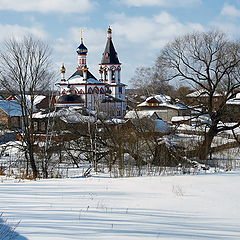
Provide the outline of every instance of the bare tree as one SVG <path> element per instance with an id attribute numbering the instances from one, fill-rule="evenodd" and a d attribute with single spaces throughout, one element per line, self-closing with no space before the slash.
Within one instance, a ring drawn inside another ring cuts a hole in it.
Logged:
<path id="1" fill-rule="evenodd" d="M 30 36 L 19 40 L 13 38 L 5 41 L 0 56 L 0 80 L 1 88 L 6 90 L 11 94 L 16 95 L 21 106 L 23 122 L 22 125 L 23 132 L 22 137 L 24 143 L 26 147 L 26 156 L 28 159 L 35 179 L 38 175 L 38 171 L 34 157 L 34 135 L 33 137 L 34 128 L 32 118 L 34 110 L 34 101 L 37 96 L 49 87 L 54 75 L 51 69 L 51 65 L 50 56 L 51 52 L 49 48 L 45 43 Z"/>
<path id="2" fill-rule="evenodd" d="M 167 94 L 171 94 L 174 90 L 173 86 L 171 86 L 164 76 L 163 72 L 159 65 L 156 65 L 152 67 L 140 67 L 136 68 L 135 73 L 131 80 L 131 82 L 134 86 L 134 87 L 138 89 L 139 94 L 150 96 L 153 94 L 158 94 L 162 93 Z"/>
<path id="3" fill-rule="evenodd" d="M 240 122 L 239 122 L 231 126 L 223 125 L 218 124 L 223 120 L 225 113 L 226 102 L 234 97 L 237 89 L 240 87 L 240 46 L 239 42 L 229 41 L 225 34 L 218 31 L 210 31 L 208 32 L 189 34 L 179 38 L 168 44 L 162 51 L 157 60 L 157 64 L 164 68 L 167 74 L 169 80 L 174 79 L 187 81 L 189 85 L 193 87 L 201 93 L 207 96 L 205 104 L 205 109 L 204 113 L 210 114 L 211 122 L 205 134 L 204 139 L 199 148 L 198 155 L 200 159 L 206 159 L 210 150 L 213 138 L 220 132 L 226 130 L 230 130 L 240 126 Z M 219 93 L 221 97 L 219 103 L 215 105 L 214 96 Z"/>

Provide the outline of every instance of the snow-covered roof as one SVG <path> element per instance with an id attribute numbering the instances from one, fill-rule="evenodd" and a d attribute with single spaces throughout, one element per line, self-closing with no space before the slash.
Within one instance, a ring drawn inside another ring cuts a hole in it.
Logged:
<path id="1" fill-rule="evenodd" d="M 5 100 L 0 100 L 0 109 L 2 109 L 7 115 L 12 117 L 13 116 L 22 116 L 22 112 L 20 104 L 16 101 L 12 100 L 11 101 Z"/>
<path id="2" fill-rule="evenodd" d="M 48 113 L 42 113 L 40 112 L 33 114 L 33 118 L 41 119 L 46 118 L 52 118 L 57 117 L 61 119 L 63 121 L 68 123 L 89 122 L 94 122 L 95 120 L 96 119 L 92 116 L 87 116 L 83 115 L 72 108 L 67 108 L 69 109 L 60 109 L 59 111 L 55 111 Z"/>
<path id="3" fill-rule="evenodd" d="M 190 116 L 176 116 L 172 117 L 171 121 L 173 122 L 186 121 L 190 120 L 192 117 Z"/>
<path id="4" fill-rule="evenodd" d="M 188 107 L 180 103 L 176 103 L 176 104 L 171 103 L 172 98 L 170 96 L 162 94 L 158 94 L 160 95 L 157 95 L 149 97 L 143 102 L 137 105 L 139 107 L 153 107 L 148 103 L 154 100 L 156 101 L 157 105 L 154 105 L 154 107 L 163 107 L 175 109 L 179 110 L 188 109 Z M 157 103 L 158 102 L 160 103 Z"/>
<path id="5" fill-rule="evenodd" d="M 54 111 L 55 112 L 44 113 L 40 112 L 34 113 L 32 117 L 36 119 L 41 119 L 46 118 L 57 117 L 58 116 L 58 112 Z"/>
<path id="6" fill-rule="evenodd" d="M 205 89 L 201 89 L 199 90 L 198 90 L 186 95 L 186 97 L 201 97 L 199 96 L 203 97 L 207 97 L 209 96 L 206 90 Z M 215 97 L 220 96 L 224 95 L 223 94 L 215 92 L 214 95 Z"/>
<path id="7" fill-rule="evenodd" d="M 46 99 L 46 96 L 42 95 L 35 95 L 37 96 L 33 96 L 33 101 L 34 105 L 36 105 L 41 102 L 45 97 Z M 30 103 L 32 96 L 31 95 L 25 95 L 25 96 L 28 102 L 29 101 Z"/>
<path id="8" fill-rule="evenodd" d="M 188 109 L 188 107 L 184 105 L 179 103 L 175 104 L 167 103 L 162 103 L 164 104 L 160 104 L 159 106 L 164 107 L 166 107 L 174 109 L 181 110 Z"/>
<path id="9" fill-rule="evenodd" d="M 116 86 L 126 86 L 126 84 L 122 83 L 112 83 L 107 85 Z"/>
<path id="10" fill-rule="evenodd" d="M 42 95 L 36 95 L 34 96 L 29 95 L 25 95 L 27 103 L 28 108 L 31 108 L 31 98 L 33 97 L 33 111 L 36 111 L 37 109 L 36 105 L 40 103 L 42 100 L 46 98 L 46 96 Z"/>
<path id="11" fill-rule="evenodd" d="M 159 107 L 163 107 L 170 108 L 180 110 L 188 109 L 188 107 L 184 105 L 179 103 L 175 104 L 167 103 L 169 102 L 163 102 L 165 103 L 161 103 L 156 106 L 153 106 L 156 108 L 157 107 L 161 108 Z M 149 105 L 146 101 L 142 103 L 137 105 L 139 107 L 149 107 Z"/>
<path id="12" fill-rule="evenodd" d="M 196 116 L 176 116 L 172 117 L 171 122 L 175 123 L 178 122 L 191 120 L 189 121 L 193 122 L 199 122 L 209 124 L 211 124 L 211 120 L 209 115 L 207 114 L 202 114 L 204 115 Z"/>
<path id="13" fill-rule="evenodd" d="M 240 105 L 240 93 L 237 93 L 235 98 L 227 101 L 226 104 L 235 105 Z"/>
<path id="14" fill-rule="evenodd" d="M 173 99 L 169 96 L 164 94 L 158 94 L 160 95 L 155 95 L 154 98 L 156 98 L 159 102 L 166 103 L 164 102 L 169 102 Z"/>
<path id="15" fill-rule="evenodd" d="M 125 116 L 124 118 L 128 119 L 139 118 L 146 118 L 144 117 L 148 118 L 152 117 L 155 114 L 157 114 L 156 111 L 152 110 L 140 110 L 136 111 L 134 110 L 130 110 L 132 111 L 128 111 Z"/>
<path id="16" fill-rule="evenodd" d="M 42 95 L 34 95 L 36 96 L 29 95 L 25 95 L 27 106 L 29 109 L 31 106 L 31 98 L 33 98 L 33 110 L 36 111 L 36 105 L 40 103 L 42 100 L 46 98 L 46 96 Z M 20 102 L 21 100 L 21 96 L 17 95 L 13 97 L 15 98 L 15 99 Z M 13 101 L 14 99 L 12 100 L 10 101 Z"/>
<path id="17" fill-rule="evenodd" d="M 104 83 L 93 78 L 88 78 L 86 81 L 82 76 L 78 75 L 76 75 L 72 77 L 68 80 L 68 83 L 73 85 L 76 84 L 87 84 L 85 83 L 92 84 L 98 84 L 103 85 Z"/>
<path id="18" fill-rule="evenodd" d="M 240 93 L 237 93 L 236 95 L 236 99 L 240 99 Z"/>
<path id="19" fill-rule="evenodd" d="M 151 96 L 147 98 L 146 99 L 143 103 L 139 104 L 139 106 L 146 106 L 150 105 L 147 103 L 150 102 L 154 100 L 160 104 L 163 103 L 169 103 L 171 101 L 171 97 L 167 95 L 162 94 Z"/>
<path id="20" fill-rule="evenodd" d="M 122 124 L 126 122 L 126 121 L 127 120 L 114 118 L 109 120 L 104 121 L 104 123 L 109 124 Z"/>
<path id="21" fill-rule="evenodd" d="M 95 122 L 95 118 L 91 116 L 85 116 L 81 114 L 78 112 L 72 110 L 68 110 L 70 111 L 67 111 L 59 118 L 63 121 L 67 123 L 77 123 L 81 122 L 82 123 L 86 123 L 91 122 L 91 123 Z M 67 109 L 63 109 L 61 110 L 65 110 Z"/>
<path id="22" fill-rule="evenodd" d="M 227 101 L 226 105 L 227 104 L 232 105 L 240 105 L 240 99 L 234 99 Z"/>

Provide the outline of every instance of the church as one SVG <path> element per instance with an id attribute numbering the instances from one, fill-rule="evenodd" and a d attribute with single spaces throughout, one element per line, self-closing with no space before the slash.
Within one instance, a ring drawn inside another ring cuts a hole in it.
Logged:
<path id="1" fill-rule="evenodd" d="M 104 52 L 103 52 L 101 61 L 99 65 L 99 77 L 95 77 L 90 71 L 87 65 L 87 58 L 88 48 L 83 44 L 83 39 L 81 36 L 81 42 L 76 51 L 78 61 L 76 70 L 69 78 L 65 78 L 66 70 L 63 64 L 62 66 L 61 71 L 61 80 L 56 84 L 59 88 L 60 93 L 55 105 L 58 109 L 71 107 L 85 109 L 99 113 L 105 113 L 108 117 L 115 118 L 122 118 L 125 114 L 126 110 L 125 89 L 126 85 L 121 82 L 121 63 L 119 62 L 118 55 L 115 49 L 112 39 L 112 31 L 110 26 L 107 31 L 107 40 Z"/>

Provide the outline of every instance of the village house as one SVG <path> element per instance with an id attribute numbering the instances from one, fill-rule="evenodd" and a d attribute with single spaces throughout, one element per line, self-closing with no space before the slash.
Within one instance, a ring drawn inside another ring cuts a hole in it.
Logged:
<path id="1" fill-rule="evenodd" d="M 224 122 L 239 122 L 240 120 L 240 93 L 237 93 L 235 98 L 232 99 L 227 101 L 226 105 L 224 110 L 226 114 L 225 113 Z"/>
<path id="2" fill-rule="evenodd" d="M 22 122 L 21 123 L 22 114 L 21 107 L 19 103 L 17 101 L 13 100 L 0 100 L 0 128 L 3 129 L 17 129 L 21 128 Z"/>
<path id="3" fill-rule="evenodd" d="M 198 90 L 193 92 L 186 95 L 185 102 L 187 105 L 194 106 L 202 106 L 206 105 L 207 102 L 209 98 L 209 96 L 205 90 L 203 88 L 202 90 Z M 214 93 L 213 100 L 214 107 L 215 106 L 219 106 L 223 97 L 223 94 L 219 93 Z"/>
<path id="4" fill-rule="evenodd" d="M 125 118 L 131 118 L 135 113 L 136 111 L 138 116 L 149 115 L 149 114 L 154 116 L 166 122 L 171 122 L 172 118 L 176 116 L 189 116 L 191 112 L 189 108 L 186 106 L 180 103 L 174 103 L 170 96 L 165 95 L 163 94 L 159 94 L 161 95 L 157 95 L 149 97 L 143 102 L 137 105 L 137 109 L 129 111 L 126 115 Z"/>

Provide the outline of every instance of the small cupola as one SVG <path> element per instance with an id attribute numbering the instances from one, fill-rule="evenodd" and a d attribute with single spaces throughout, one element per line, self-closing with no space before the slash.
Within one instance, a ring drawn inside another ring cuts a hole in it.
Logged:
<path id="1" fill-rule="evenodd" d="M 79 46 L 76 50 L 77 54 L 82 55 L 86 55 L 88 53 L 88 49 L 87 48 L 83 43 L 83 39 L 81 37 L 81 44 Z"/>
<path id="2" fill-rule="evenodd" d="M 60 70 L 60 71 L 63 75 L 66 71 L 66 69 L 63 63 L 62 66 Z"/>
<path id="3" fill-rule="evenodd" d="M 66 81 L 65 78 L 66 69 L 63 63 L 62 66 L 60 70 L 62 76 L 61 81 Z"/>
<path id="4" fill-rule="evenodd" d="M 110 27 L 109 25 L 107 33 L 108 35 L 108 39 L 112 39 L 112 29 Z"/>

